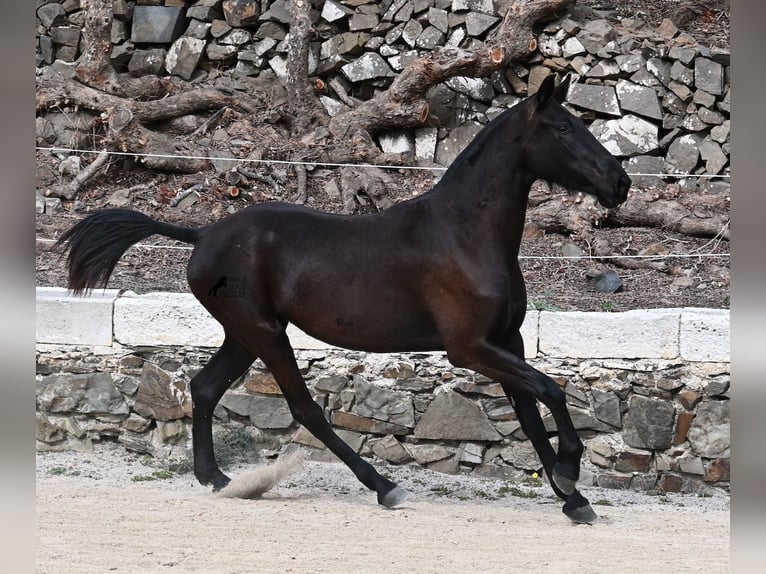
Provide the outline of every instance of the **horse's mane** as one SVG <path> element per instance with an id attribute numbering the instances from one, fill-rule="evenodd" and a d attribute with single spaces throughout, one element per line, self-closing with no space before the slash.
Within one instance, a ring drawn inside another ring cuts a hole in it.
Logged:
<path id="1" fill-rule="evenodd" d="M 522 101 L 504 111 L 484 126 L 469 144 L 461 151 L 445 173 L 442 179 L 448 179 L 455 172 L 460 170 L 466 164 L 471 164 L 484 148 L 487 141 L 494 138 L 498 129 L 519 112 L 525 101 Z"/>

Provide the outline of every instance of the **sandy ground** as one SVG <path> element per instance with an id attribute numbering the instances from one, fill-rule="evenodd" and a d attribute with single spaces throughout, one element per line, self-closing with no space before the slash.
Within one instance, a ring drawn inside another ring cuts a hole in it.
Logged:
<path id="1" fill-rule="evenodd" d="M 306 461 L 299 471 L 256 500 L 221 498 L 195 482 L 192 474 L 170 475 L 117 447 L 102 447 L 91 453 L 37 453 L 37 569 L 38 573 L 137 572 L 273 573 L 379 573 L 554 572 L 558 574 L 688 572 L 729 572 L 729 496 L 723 493 L 705 497 L 686 495 L 655 496 L 595 488 L 582 489 L 601 518 L 594 526 L 570 524 L 546 486 L 514 485 L 495 480 L 451 476 L 407 467 L 388 467 L 383 470 L 412 494 L 403 507 L 389 511 L 376 504 L 374 495 L 364 489 L 344 466 L 334 463 Z M 231 474 L 252 470 L 252 466 L 228 469 Z"/>

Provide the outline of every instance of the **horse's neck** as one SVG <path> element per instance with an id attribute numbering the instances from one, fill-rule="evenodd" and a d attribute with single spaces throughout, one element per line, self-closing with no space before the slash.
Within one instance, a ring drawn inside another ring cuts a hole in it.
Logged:
<path id="1" fill-rule="evenodd" d="M 514 257 L 518 254 L 524 223 L 529 192 L 535 177 L 526 171 L 522 163 L 518 145 L 506 145 L 502 142 L 492 142 L 484 140 L 484 145 L 492 149 L 480 149 L 472 156 L 473 161 L 462 161 L 458 169 L 449 171 L 434 191 L 434 200 L 442 204 L 449 214 L 464 226 L 470 226 L 472 236 L 485 242 L 504 247 Z"/>

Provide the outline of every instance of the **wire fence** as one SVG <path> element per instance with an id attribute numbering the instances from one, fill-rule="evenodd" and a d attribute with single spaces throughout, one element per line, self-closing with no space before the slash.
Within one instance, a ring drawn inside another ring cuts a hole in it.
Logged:
<path id="1" fill-rule="evenodd" d="M 255 158 L 239 158 L 175 154 L 151 154 L 111 151 L 101 151 L 55 147 L 44 147 L 36 146 L 36 151 L 53 152 L 63 152 L 73 154 L 98 154 L 105 153 L 115 156 L 143 157 L 163 159 L 218 160 L 229 161 L 233 163 L 250 163 L 287 166 L 296 165 L 307 167 L 326 167 L 367 169 L 371 168 L 397 170 L 446 171 L 448 167 L 438 166 L 391 165 L 383 165 L 364 163 L 344 163 L 312 161 L 267 159 Z M 588 260 L 637 259 L 654 260 L 673 259 L 730 258 L 730 253 L 705 252 L 707 253 L 698 253 L 639 255 L 618 255 L 598 256 L 594 255 L 550 256 L 518 255 L 521 260 Z M 639 176 L 682 179 L 689 178 L 730 178 L 730 174 L 650 173 L 628 173 L 632 176 Z M 147 249 L 191 251 L 193 246 L 180 246 L 138 243 L 132 247 L 140 249 Z M 56 243 L 55 239 L 36 237 L 37 243 Z"/>

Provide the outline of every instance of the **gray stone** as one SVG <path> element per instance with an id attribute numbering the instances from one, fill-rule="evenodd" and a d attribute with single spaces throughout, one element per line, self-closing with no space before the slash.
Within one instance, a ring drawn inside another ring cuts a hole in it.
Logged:
<path id="1" fill-rule="evenodd" d="M 353 56 L 361 54 L 365 43 L 370 38 L 369 34 L 347 32 L 342 34 L 336 35 L 321 44 L 320 49 L 320 58 L 327 59 L 340 55 Z"/>
<path id="2" fill-rule="evenodd" d="M 166 54 L 165 50 L 160 48 L 145 50 L 135 50 L 131 56 L 128 66 L 128 71 L 135 76 L 152 75 L 157 75 L 162 69 Z M 205 41 L 201 41 L 203 45 Z"/>
<path id="3" fill-rule="evenodd" d="M 658 126 L 631 114 L 627 114 L 621 118 L 613 120 L 595 120 L 589 128 L 594 135 L 611 154 L 618 156 L 631 156 L 649 153 L 659 148 Z"/>
<path id="4" fill-rule="evenodd" d="M 451 11 L 456 12 L 470 10 L 482 12 L 486 14 L 491 14 L 495 13 L 493 0 L 452 0 L 451 5 Z"/>
<path id="5" fill-rule="evenodd" d="M 79 45 L 81 34 L 80 28 L 72 26 L 56 26 L 51 29 L 51 37 L 54 44 L 58 46 L 67 46 L 76 47 Z"/>
<path id="6" fill-rule="evenodd" d="M 357 31 L 370 30 L 378 26 L 379 22 L 378 14 L 355 13 L 350 19 L 349 24 L 349 31 L 353 32 Z"/>
<path id="7" fill-rule="evenodd" d="M 212 5 L 206 5 L 209 3 L 199 2 L 186 9 L 186 16 L 189 18 L 196 19 L 202 21 L 211 22 L 214 20 L 223 18 L 223 14 L 215 6 L 216 2 Z"/>
<path id="8" fill-rule="evenodd" d="M 241 29 L 234 29 L 222 37 L 218 41 L 220 44 L 225 45 L 241 46 L 251 41 L 251 35 L 248 31 Z"/>
<path id="9" fill-rule="evenodd" d="M 597 419 L 616 428 L 621 428 L 622 424 L 622 417 L 619 398 L 614 392 L 601 390 L 594 388 L 591 391 L 593 397 L 594 409 L 594 413 Z"/>
<path id="10" fill-rule="evenodd" d="M 412 458 L 409 453 L 395 437 L 394 435 L 388 435 L 382 438 L 370 439 L 369 445 L 374 454 L 383 460 L 395 464 L 402 464 L 410 461 Z"/>
<path id="11" fill-rule="evenodd" d="M 621 291 L 623 288 L 623 282 L 619 275 L 613 270 L 607 269 L 594 280 L 594 287 L 597 292 L 602 293 L 615 293 Z"/>
<path id="12" fill-rule="evenodd" d="M 568 93 L 567 102 L 575 106 L 586 109 L 617 116 L 621 115 L 620 107 L 615 89 L 610 86 L 603 86 L 578 83 L 571 85 Z"/>
<path id="13" fill-rule="evenodd" d="M 667 86 L 671 79 L 670 71 L 672 64 L 659 58 L 654 57 L 647 60 L 646 69 L 659 80 L 662 85 Z"/>
<path id="14" fill-rule="evenodd" d="M 716 97 L 704 90 L 697 89 L 694 93 L 693 98 L 693 103 L 706 108 L 711 109 L 713 108 L 716 102 Z"/>
<path id="15" fill-rule="evenodd" d="M 261 15 L 261 2 L 254 0 L 224 0 L 222 4 L 223 15 L 227 23 L 233 27 L 244 27 L 257 24 L 258 20 Z"/>
<path id="16" fill-rule="evenodd" d="M 416 47 L 423 49 L 432 49 L 444 43 L 444 34 L 435 27 L 433 26 L 428 26 L 419 34 L 416 40 Z"/>
<path id="17" fill-rule="evenodd" d="M 671 166 L 673 171 L 687 174 L 692 172 L 698 163 L 699 157 L 699 144 L 698 140 L 695 136 L 688 134 L 675 139 L 668 148 L 665 158 L 667 163 Z"/>
<path id="18" fill-rule="evenodd" d="M 644 68 L 647 60 L 639 53 L 631 53 L 629 54 L 621 54 L 616 56 L 615 60 L 621 71 L 625 73 L 632 74 Z"/>
<path id="19" fill-rule="evenodd" d="M 347 79 L 353 82 L 360 82 L 380 78 L 394 77 L 395 73 L 381 56 L 374 52 L 367 52 L 357 59 L 341 68 L 342 72 Z"/>
<path id="20" fill-rule="evenodd" d="M 569 413 L 576 430 L 586 430 L 607 431 L 611 432 L 613 429 L 596 418 L 586 409 L 571 406 L 567 406 Z M 553 416 L 549 413 L 542 418 L 547 432 L 554 432 L 558 430 Z"/>
<path id="21" fill-rule="evenodd" d="M 613 26 L 605 19 L 600 19 L 587 22 L 582 28 L 576 37 L 588 52 L 595 55 L 610 41 L 617 37 L 617 33 Z"/>
<path id="22" fill-rule="evenodd" d="M 513 441 L 510 446 L 503 449 L 500 454 L 501 458 L 506 462 L 519 469 L 533 471 L 538 471 L 542 469 L 542 464 L 531 442 L 532 441 Z"/>
<path id="23" fill-rule="evenodd" d="M 382 19 L 388 21 L 392 21 L 396 15 L 410 0 L 393 0 L 388 7 L 382 17 Z"/>
<path id="24" fill-rule="evenodd" d="M 626 172 L 630 175 L 633 185 L 640 186 L 655 187 L 663 185 L 663 181 L 661 177 L 650 175 L 634 175 L 637 174 L 660 174 L 664 172 L 665 168 L 665 162 L 662 157 L 641 155 L 632 157 L 627 160 L 624 165 Z"/>
<path id="25" fill-rule="evenodd" d="M 475 465 L 481 464 L 483 461 L 484 446 L 474 442 L 466 442 L 460 447 L 458 454 L 458 458 L 461 463 L 465 463 Z"/>
<path id="26" fill-rule="evenodd" d="M 437 144 L 435 159 L 437 164 L 444 166 L 449 166 L 464 148 L 470 143 L 483 127 L 482 125 L 475 122 L 467 122 L 451 130 L 447 138 Z"/>
<path id="27" fill-rule="evenodd" d="M 286 38 L 287 32 L 286 28 L 275 22 L 262 22 L 254 34 L 254 37 L 258 39 L 272 38 L 278 41 L 282 41 Z"/>
<path id="28" fill-rule="evenodd" d="M 663 113 L 658 100 L 657 93 L 653 88 L 638 85 L 626 80 L 619 80 L 616 87 L 616 91 L 621 107 L 624 111 L 633 112 L 642 116 L 658 120 L 663 119 Z"/>
<path id="29" fill-rule="evenodd" d="M 694 62 L 694 84 L 697 88 L 714 95 L 719 96 L 723 94 L 724 78 L 723 66 L 715 61 L 705 58 L 698 57 Z"/>
<path id="30" fill-rule="evenodd" d="M 621 74 L 621 70 L 615 60 L 611 59 L 602 59 L 586 73 L 586 77 L 604 79 L 617 77 Z"/>
<path id="31" fill-rule="evenodd" d="M 728 89 L 723 99 L 716 104 L 719 110 L 726 114 L 730 114 L 730 99 L 731 91 L 732 90 Z"/>
<path id="32" fill-rule="evenodd" d="M 503 438 L 492 426 L 486 416 L 474 402 L 453 391 L 447 391 L 438 394 L 432 401 L 415 428 L 414 433 L 415 438 L 430 439 L 482 441 L 498 441 Z"/>
<path id="33" fill-rule="evenodd" d="M 291 19 L 289 6 L 287 0 L 275 0 L 270 3 L 268 10 L 262 14 L 260 20 L 268 20 L 280 23 L 280 24 L 289 25 Z"/>
<path id="34" fill-rule="evenodd" d="M 684 118 L 681 124 L 681 127 L 690 132 L 699 132 L 708 128 L 709 126 L 705 124 L 697 114 L 687 114 Z"/>
<path id="35" fill-rule="evenodd" d="M 697 112 L 697 116 L 699 117 L 701 121 L 708 125 L 718 125 L 722 124 L 725 120 L 722 114 L 714 110 L 709 109 L 705 107 L 700 107 Z"/>
<path id="36" fill-rule="evenodd" d="M 182 383 L 173 380 L 169 373 L 153 364 L 146 362 L 143 367 L 133 409 L 138 414 L 145 417 L 164 421 L 178 419 L 191 414 L 191 399 L 184 391 Z"/>
<path id="37" fill-rule="evenodd" d="M 416 20 L 409 20 L 402 29 L 401 38 L 404 42 L 408 44 L 410 48 L 414 48 L 418 37 L 423 32 L 423 26 Z"/>
<path id="38" fill-rule="evenodd" d="M 562 56 L 562 50 L 558 42 L 554 36 L 546 34 L 540 34 L 538 38 L 538 51 L 545 56 L 550 58 L 554 58 Z"/>
<path id="39" fill-rule="evenodd" d="M 700 156 L 706 163 L 706 173 L 713 175 L 719 174 L 728 162 L 728 158 L 722 150 L 720 145 L 711 139 L 707 139 L 700 144 L 699 149 Z"/>
<path id="40" fill-rule="evenodd" d="M 435 157 L 438 130 L 435 128 L 423 128 L 415 130 L 415 154 L 417 158 L 430 161 L 434 161 Z"/>
<path id="41" fill-rule="evenodd" d="M 208 59 L 215 62 L 218 62 L 226 60 L 235 56 L 237 52 L 237 47 L 232 45 L 224 46 L 216 42 L 212 42 L 206 45 L 205 53 Z"/>
<path id="42" fill-rule="evenodd" d="M 367 382 L 360 377 L 355 377 L 354 382 L 356 397 L 356 403 L 353 409 L 354 413 L 361 416 L 409 428 L 415 427 L 414 408 L 411 397 L 406 393 L 389 390 Z"/>
<path id="43" fill-rule="evenodd" d="M 694 85 L 694 70 L 685 66 L 680 61 L 674 61 L 671 66 L 670 73 L 670 78 L 687 86 L 691 86 Z"/>
<path id="44" fill-rule="evenodd" d="M 183 36 L 174 42 L 168 51 L 165 61 L 165 68 L 168 73 L 178 76 L 186 80 L 190 79 L 199 61 L 206 46 L 206 42 L 200 39 Z"/>
<path id="45" fill-rule="evenodd" d="M 409 131 L 398 131 L 394 132 L 387 132 L 379 134 L 378 138 L 382 151 L 386 153 L 401 154 L 408 154 L 413 152 L 415 143 L 413 137 Z"/>
<path id="46" fill-rule="evenodd" d="M 54 45 L 50 36 L 44 35 L 40 35 L 38 43 L 39 45 L 40 56 L 45 64 L 52 64 L 55 58 L 54 55 Z"/>
<path id="47" fill-rule="evenodd" d="M 326 0 L 323 5 L 321 13 L 321 17 L 326 21 L 332 23 L 347 18 L 354 13 L 353 9 L 343 5 L 341 3 L 334 0 Z"/>
<path id="48" fill-rule="evenodd" d="M 449 25 L 448 12 L 445 10 L 431 6 L 428 11 L 428 20 L 429 24 L 445 34 L 449 32 Z"/>
<path id="49" fill-rule="evenodd" d="M 539 65 L 537 66 L 533 66 L 530 70 L 527 82 L 527 94 L 531 95 L 537 92 L 545 79 L 553 73 L 551 69 L 546 66 Z"/>
<path id="50" fill-rule="evenodd" d="M 219 403 L 231 412 L 241 417 L 247 417 L 253 425 L 261 429 L 287 429 L 292 425 L 293 419 L 286 400 L 282 397 L 260 396 L 234 392 L 227 392 Z"/>
<path id="51" fill-rule="evenodd" d="M 501 20 L 499 18 L 489 14 L 476 12 L 471 12 L 466 15 L 465 20 L 466 30 L 469 36 L 478 37 L 483 34 L 498 22 Z"/>
<path id="52" fill-rule="evenodd" d="M 624 423 L 623 437 L 626 444 L 635 448 L 652 449 L 665 449 L 670 447 L 672 442 L 675 411 L 673 405 L 668 401 L 637 395 L 633 395 L 629 401 L 629 408 Z"/>
<path id="53" fill-rule="evenodd" d="M 575 37 L 570 37 L 563 43 L 562 47 L 562 53 L 563 57 L 567 58 L 571 58 L 578 55 L 587 52 L 580 40 Z"/>
<path id="54" fill-rule="evenodd" d="M 40 20 L 41 24 L 46 28 L 49 28 L 54 25 L 63 23 L 65 20 L 66 12 L 61 4 L 57 3 L 50 3 L 44 5 L 37 9 L 37 16 Z"/>
<path id="55" fill-rule="evenodd" d="M 314 389 L 317 390 L 332 393 L 339 393 L 348 386 L 348 377 L 340 375 L 319 376 L 314 384 Z"/>
<path id="56" fill-rule="evenodd" d="M 730 456 L 730 401 L 723 400 L 700 403 L 695 410 L 695 416 L 687 434 L 688 439 L 695 453 L 700 456 L 708 458 L 725 458 Z"/>
<path id="57" fill-rule="evenodd" d="M 446 85 L 456 92 L 464 94 L 474 100 L 485 102 L 491 102 L 495 95 L 495 92 L 491 82 L 488 78 L 476 78 L 464 76 L 455 76 L 446 81 Z"/>
<path id="58" fill-rule="evenodd" d="M 111 376 L 107 373 L 88 373 L 84 374 L 55 374 L 44 377 L 37 385 L 36 402 L 38 411 L 52 413 L 66 413 L 127 415 L 130 411 L 122 395 L 113 383 Z"/>
<path id="59" fill-rule="evenodd" d="M 691 47 L 679 46 L 673 46 L 668 53 L 669 58 L 673 60 L 679 60 L 683 65 L 689 66 L 694 60 L 697 55 L 697 50 Z"/>
<path id="60" fill-rule="evenodd" d="M 332 411 L 332 424 L 336 426 L 355 431 L 364 433 L 406 435 L 410 433 L 410 428 L 365 417 L 352 413 L 340 410 Z"/>
<path id="61" fill-rule="evenodd" d="M 424 465 L 446 459 L 454 455 L 455 451 L 448 448 L 442 445 L 436 444 L 406 444 L 404 447 L 418 464 Z"/>
<path id="62" fill-rule="evenodd" d="M 720 126 L 716 126 L 711 129 L 710 136 L 712 140 L 718 143 L 722 144 L 728 141 L 730 136 L 730 120 L 725 120 Z"/>
<path id="63" fill-rule="evenodd" d="M 170 43 L 176 40 L 184 31 L 186 24 L 183 14 L 183 10 L 179 7 L 151 6 L 137 5 L 134 9 L 131 32 L 131 41 L 135 43 Z"/>
<path id="64" fill-rule="evenodd" d="M 668 89 L 681 101 L 685 103 L 690 101 L 693 97 L 693 93 L 690 88 L 686 85 L 680 82 L 675 80 L 671 80 L 667 85 Z M 663 104 L 666 109 L 673 109 L 663 101 Z"/>

